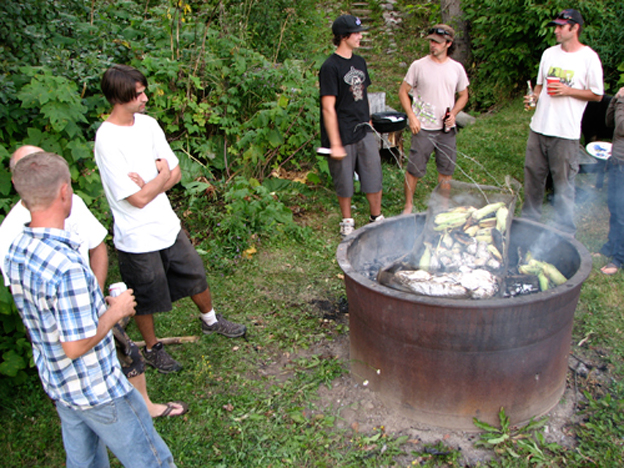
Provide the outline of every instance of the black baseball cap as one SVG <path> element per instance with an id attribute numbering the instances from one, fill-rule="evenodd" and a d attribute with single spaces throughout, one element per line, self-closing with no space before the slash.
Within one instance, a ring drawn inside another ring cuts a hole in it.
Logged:
<path id="1" fill-rule="evenodd" d="M 548 26 L 560 25 L 571 24 L 578 24 L 582 26 L 585 23 L 581 15 L 577 10 L 573 9 L 565 9 L 559 13 L 555 20 L 548 23 Z"/>
<path id="2" fill-rule="evenodd" d="M 332 31 L 335 36 L 342 36 L 357 32 L 364 31 L 368 29 L 368 28 L 362 26 L 362 22 L 359 18 L 352 15 L 342 15 L 334 21 L 332 27 Z"/>

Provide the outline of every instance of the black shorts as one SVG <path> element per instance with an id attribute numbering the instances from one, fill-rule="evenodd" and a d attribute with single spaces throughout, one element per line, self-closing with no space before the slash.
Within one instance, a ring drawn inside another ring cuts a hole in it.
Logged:
<path id="1" fill-rule="evenodd" d="M 204 266 L 203 262 L 185 234 L 181 229 L 175 242 L 171 247 L 158 251 L 137 254 L 117 251 L 120 271 L 121 276 L 127 287 L 133 289 L 137 304 L 136 309 L 136 315 L 147 315 L 171 310 L 173 302 L 179 299 L 201 293 L 208 288 Z"/>

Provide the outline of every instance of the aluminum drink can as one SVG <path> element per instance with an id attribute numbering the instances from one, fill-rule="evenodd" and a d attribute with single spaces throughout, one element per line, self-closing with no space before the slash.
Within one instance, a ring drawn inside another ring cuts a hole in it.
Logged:
<path id="1" fill-rule="evenodd" d="M 123 282 L 120 282 L 112 284 L 109 287 L 109 296 L 114 297 L 118 296 L 122 293 L 127 290 L 127 285 Z"/>

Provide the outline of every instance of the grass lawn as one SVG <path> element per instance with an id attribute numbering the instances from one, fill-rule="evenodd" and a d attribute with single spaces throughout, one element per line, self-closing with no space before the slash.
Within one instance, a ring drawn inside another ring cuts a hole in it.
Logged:
<path id="1" fill-rule="evenodd" d="M 426 441 L 427 430 L 389 430 L 383 424 L 371 427 L 365 419 L 366 413 L 391 416 L 389 411 L 375 403 L 372 407 L 341 406 L 338 400 L 325 397 L 339 389 L 356 391 L 357 382 L 349 376 L 347 307 L 342 276 L 335 259 L 338 237 L 339 210 L 332 190 L 321 186 L 303 195 L 290 195 L 284 203 L 297 208 L 296 223 L 306 227 L 295 235 L 276 233 L 256 240 L 256 253 L 218 265 L 206 265 L 217 312 L 248 325 L 247 339 L 228 339 L 221 336 L 203 336 L 198 342 L 169 346 L 170 351 L 185 367 L 176 375 L 162 375 L 147 369 L 148 386 L 153 401 L 183 400 L 190 404 L 190 412 L 182 418 L 156 419 L 156 428 L 170 446 L 178 467 L 215 467 L 460 466 L 469 463 L 452 441 L 460 439 L 471 446 L 479 436 L 459 434 Z M 569 388 L 574 396 L 573 413 L 564 426 L 565 440 L 553 440 L 543 428 L 527 438 L 528 430 L 503 427 L 498 441 L 490 437 L 474 466 L 528 466 L 539 462 L 544 466 L 618 466 L 624 456 L 624 351 L 622 305 L 623 275 L 604 277 L 598 270 L 607 260 L 596 256 L 592 273 L 583 287 L 573 333 L 572 353 L 587 372 L 569 372 Z M 59 421 L 53 406 L 44 393 L 35 374 L 27 384 L 16 389 L 0 380 L 0 465 L 4 467 L 39 467 L 64 466 L 64 458 Z M 495 185 L 508 174 L 522 182 L 524 151 L 530 116 L 517 101 L 495 113 L 480 116 L 475 125 L 460 132 L 457 179 Z M 582 174 L 577 180 L 585 195 L 578 205 L 579 240 L 593 253 L 599 249 L 607 235 L 606 189 L 593 191 L 594 175 Z M 195 308 L 189 299 L 178 302 L 172 312 L 156 317 L 157 331 L 162 337 L 200 334 Z M 385 162 L 383 213 L 388 216 L 400 214 L 403 202 L 401 169 L 391 162 Z M 436 185 L 435 166 L 430 163 L 428 174 L 416 189 L 417 208 L 424 211 L 428 195 Z M 367 205 L 363 195 L 354 196 L 356 225 L 367 223 Z M 111 255 L 110 283 L 117 280 L 116 259 Z M 128 328 L 132 338 L 140 339 L 133 323 Z"/>

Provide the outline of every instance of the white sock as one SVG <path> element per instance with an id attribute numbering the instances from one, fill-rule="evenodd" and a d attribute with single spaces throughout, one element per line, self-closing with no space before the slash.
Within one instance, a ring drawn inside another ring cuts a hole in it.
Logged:
<path id="1" fill-rule="evenodd" d="M 212 325 L 218 322 L 214 308 L 209 311 L 209 312 L 204 314 L 200 312 L 200 316 L 203 321 L 209 325 Z"/>

